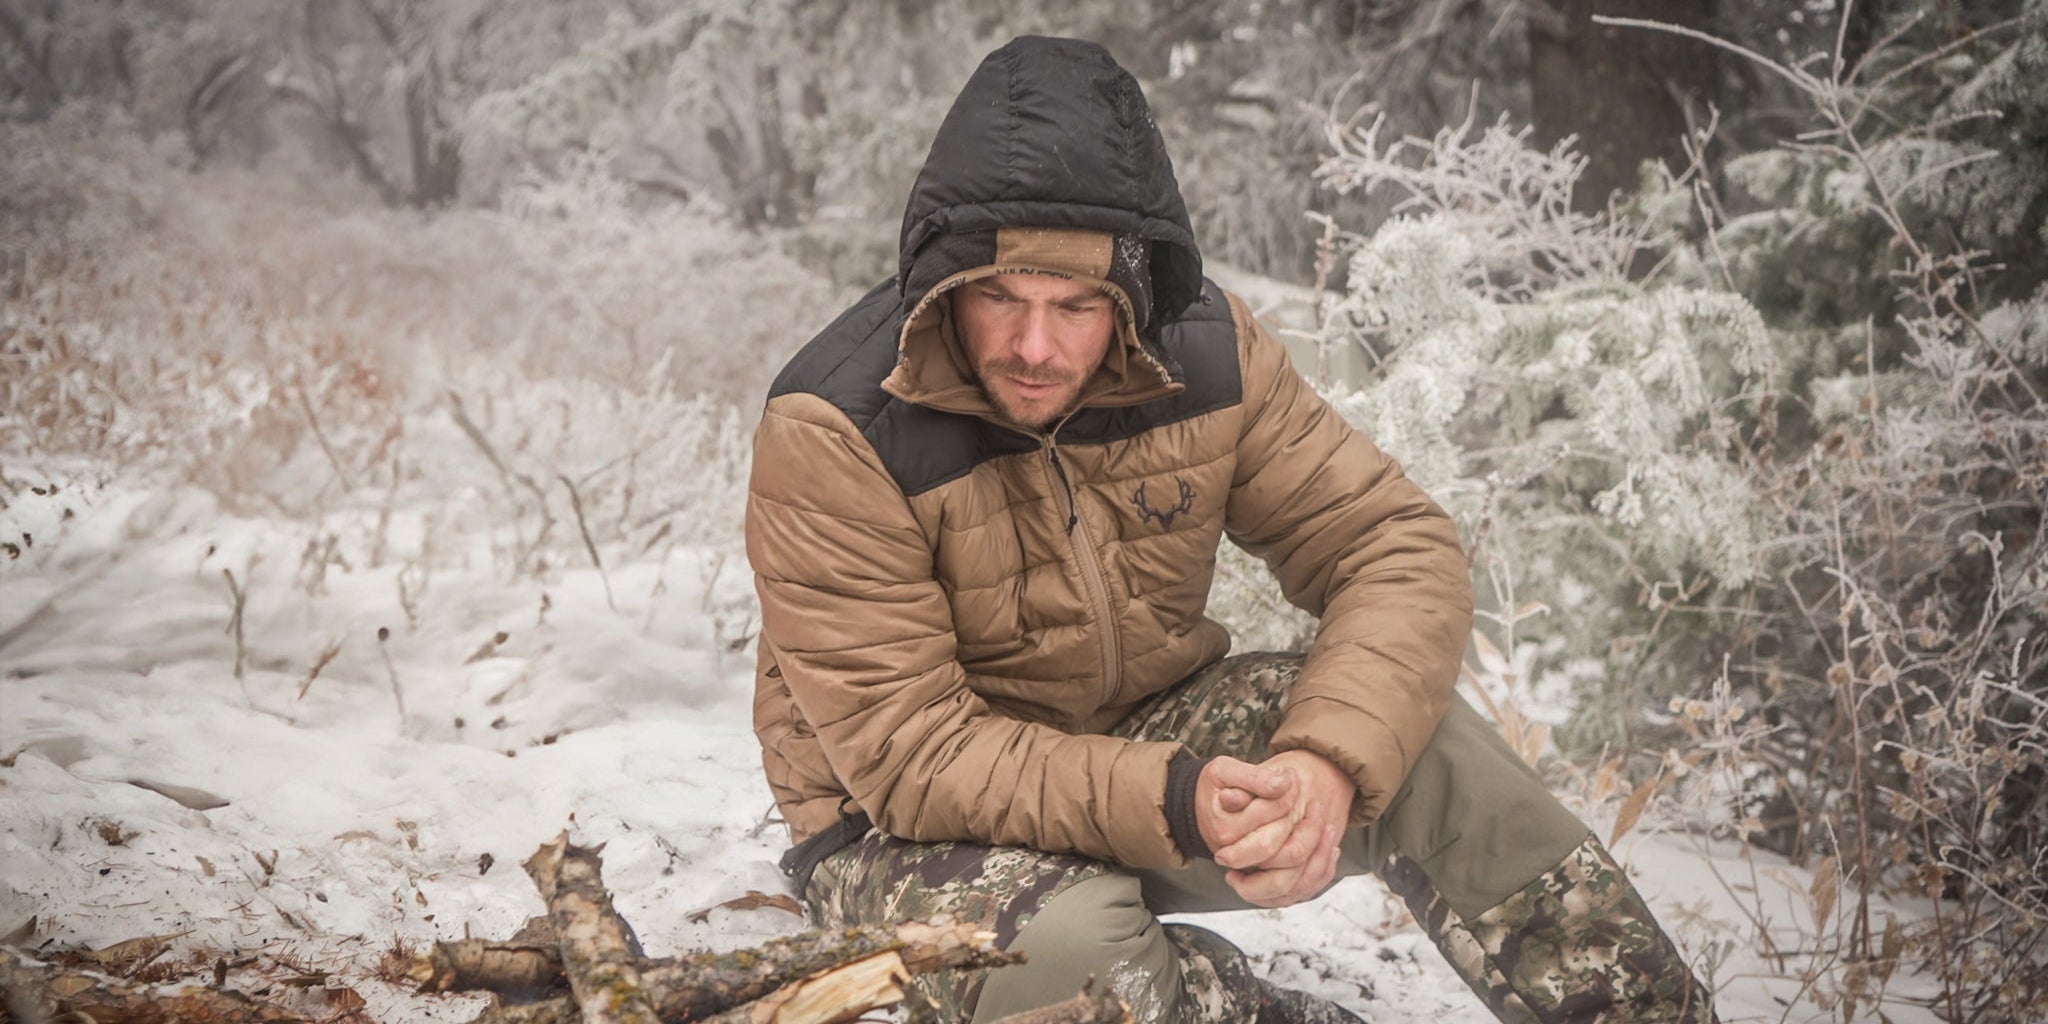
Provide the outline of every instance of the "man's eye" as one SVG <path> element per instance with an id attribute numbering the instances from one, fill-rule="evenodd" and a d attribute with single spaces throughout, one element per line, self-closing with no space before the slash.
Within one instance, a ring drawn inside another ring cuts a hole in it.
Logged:
<path id="1" fill-rule="evenodd" d="M 1012 301 L 1012 297 L 1006 293 L 990 290 L 983 290 L 980 294 L 985 301 L 998 304 L 1006 303 Z"/>

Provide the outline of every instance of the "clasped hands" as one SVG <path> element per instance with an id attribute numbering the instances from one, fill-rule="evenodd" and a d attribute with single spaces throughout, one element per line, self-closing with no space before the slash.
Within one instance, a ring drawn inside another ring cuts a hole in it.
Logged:
<path id="1" fill-rule="evenodd" d="M 1246 901 L 1261 907 L 1284 907 L 1306 900 L 1327 886 L 1334 878 L 1339 848 L 1356 789 L 1352 778 L 1326 758 L 1305 749 L 1277 754 L 1258 766 L 1229 757 L 1216 757 L 1203 768 L 1197 783 L 1197 823 L 1217 862 L 1227 869 L 1227 883 Z"/>

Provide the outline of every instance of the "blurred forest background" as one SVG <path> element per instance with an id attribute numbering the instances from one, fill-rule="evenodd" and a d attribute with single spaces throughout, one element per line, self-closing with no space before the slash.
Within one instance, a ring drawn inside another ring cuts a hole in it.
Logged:
<path id="1" fill-rule="evenodd" d="M 1947 1021 L 2042 1019 L 2048 1012 L 2048 404 L 2048 0 L 1159 0 L 856 2 L 849 0 L 0 0 L 0 498 L 37 473 L 206 487 L 228 507 L 314 521 L 333 507 L 390 508 L 395 495 L 482 494 L 507 577 L 627 561 L 680 538 L 736 549 L 748 430 L 767 380 L 799 343 L 892 267 L 901 203 L 939 117 L 982 54 L 1024 31 L 1098 38 L 1143 80 L 1214 273 L 1254 297 L 1326 393 L 1436 492 L 1462 523 L 1485 606 L 1471 678 L 1516 746 L 1620 832 L 1643 820 L 1733 837 L 1814 867 L 1811 935 L 1761 950 L 1851 1020 L 1905 967 L 1939 981 L 1932 1009 Z M 1302 644 L 1309 628 L 1234 554 L 1214 601 L 1245 647 Z M 1881 920 L 1868 905 L 1876 891 L 1928 902 L 1924 920 Z M 736 652 L 752 637 L 747 609 L 718 609 Z M 446 462 L 431 437 L 459 436 L 476 457 Z"/>

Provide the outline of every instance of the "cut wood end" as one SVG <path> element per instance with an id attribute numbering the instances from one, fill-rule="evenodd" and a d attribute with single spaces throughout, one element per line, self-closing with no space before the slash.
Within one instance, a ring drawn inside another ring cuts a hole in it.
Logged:
<path id="1" fill-rule="evenodd" d="M 433 953 L 429 952 L 416 956 L 406 971 L 405 977 L 421 991 L 441 991 L 435 984 L 442 977 L 442 973 L 437 967 Z"/>
<path id="2" fill-rule="evenodd" d="M 832 1024 L 852 1020 L 868 1011 L 895 1005 L 906 998 L 910 972 L 896 951 L 885 951 L 809 977 L 757 1002 L 753 1014 L 754 1024 Z"/>

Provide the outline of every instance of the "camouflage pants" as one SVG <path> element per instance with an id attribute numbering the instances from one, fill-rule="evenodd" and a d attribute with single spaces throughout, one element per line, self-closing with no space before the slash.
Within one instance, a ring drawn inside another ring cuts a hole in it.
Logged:
<path id="1" fill-rule="evenodd" d="M 1460 975 L 1503 1022 L 1711 1022 L 1707 995 L 1607 852 L 1469 706 L 1456 701 L 1382 819 L 1345 837 L 1338 875 L 1374 872 L 1402 898 Z M 1022 968 L 922 976 L 916 985 L 942 1021 L 967 1022 L 985 1002 L 1006 1012 L 1071 996 L 1087 975 L 1106 976 L 1144 1021 L 1250 1022 L 1261 1019 L 1259 985 L 1244 954 L 1213 933 L 1182 925 L 1160 926 L 1154 914 L 1245 909 L 1212 861 L 1179 871 L 1131 871 L 1079 856 L 957 842 L 916 843 L 872 832 L 819 864 L 806 896 L 821 925 L 882 923 L 943 913 L 985 924 L 1004 948 L 1024 948 L 1033 959 Z M 1142 705 L 1113 731 L 1128 739 L 1181 741 L 1197 754 L 1261 762 L 1302 659 L 1294 655 L 1254 654 L 1223 660 Z"/>

